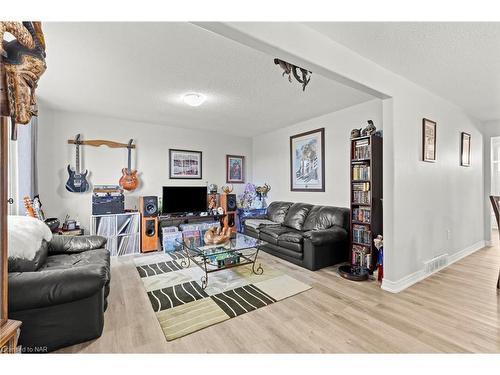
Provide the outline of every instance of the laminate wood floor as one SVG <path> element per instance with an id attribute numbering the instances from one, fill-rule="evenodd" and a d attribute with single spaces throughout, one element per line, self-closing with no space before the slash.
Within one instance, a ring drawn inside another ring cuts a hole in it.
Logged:
<path id="1" fill-rule="evenodd" d="M 494 246 L 484 248 L 398 294 L 384 292 L 375 281 L 358 283 L 345 280 L 337 276 L 333 266 L 314 273 L 264 253 L 259 256 L 264 266 L 270 265 L 299 280 L 312 286 L 312 289 L 274 304 L 207 328 L 168 343 L 161 330 L 131 257 L 113 258 L 111 290 L 103 335 L 98 339 L 59 350 L 65 353 L 349 353 L 372 352 L 390 353 L 479 352 L 500 352 L 500 296 L 496 288 L 500 259 L 498 232 L 493 232 Z"/>

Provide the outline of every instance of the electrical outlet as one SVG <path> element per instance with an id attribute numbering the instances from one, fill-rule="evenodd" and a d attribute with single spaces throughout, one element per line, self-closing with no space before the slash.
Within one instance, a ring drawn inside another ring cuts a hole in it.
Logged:
<path id="1" fill-rule="evenodd" d="M 451 240 L 451 229 L 448 229 L 446 230 L 447 240 Z"/>

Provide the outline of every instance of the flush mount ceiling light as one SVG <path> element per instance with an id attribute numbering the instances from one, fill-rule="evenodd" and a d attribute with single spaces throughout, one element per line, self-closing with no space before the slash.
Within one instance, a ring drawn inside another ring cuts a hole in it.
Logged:
<path id="1" fill-rule="evenodd" d="M 195 107 L 199 106 L 205 102 L 206 98 L 203 94 L 197 93 L 187 93 L 182 98 L 184 103 L 190 106 Z"/>

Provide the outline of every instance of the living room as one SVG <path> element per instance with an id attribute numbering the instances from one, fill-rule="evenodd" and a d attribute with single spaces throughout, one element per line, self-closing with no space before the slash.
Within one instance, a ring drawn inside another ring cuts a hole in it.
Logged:
<path id="1" fill-rule="evenodd" d="M 498 302 L 500 256 L 498 248 L 495 138 L 500 135 L 494 82 L 498 70 L 490 53 L 500 34 L 498 23 L 280 22 L 119 22 L 1 22 L 5 55 L 2 59 L 2 195 L 9 203 L 2 208 L 2 351 L 20 353 L 499 353 Z M 478 60 L 483 62 L 476 78 L 462 74 L 478 70 Z M 36 86 L 36 112 L 30 100 Z M 473 47 L 477 59 L 467 59 Z"/>

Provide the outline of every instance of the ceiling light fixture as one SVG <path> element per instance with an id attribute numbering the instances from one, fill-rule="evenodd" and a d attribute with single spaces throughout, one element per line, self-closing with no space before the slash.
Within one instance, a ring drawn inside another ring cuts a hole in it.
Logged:
<path id="1" fill-rule="evenodd" d="M 190 106 L 195 107 L 199 106 L 205 102 L 206 98 L 203 94 L 197 93 L 188 93 L 183 96 L 183 99 L 184 103 Z"/>

